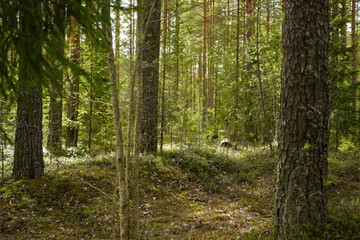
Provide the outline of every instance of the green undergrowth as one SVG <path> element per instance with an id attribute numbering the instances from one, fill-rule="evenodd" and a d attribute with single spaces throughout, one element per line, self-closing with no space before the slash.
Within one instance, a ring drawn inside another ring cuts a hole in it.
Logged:
<path id="1" fill-rule="evenodd" d="M 340 240 L 356 240 L 360 239 L 360 151 L 355 151 L 351 152 L 345 152 L 331 153 L 329 159 L 329 182 L 328 186 L 329 200 L 329 221 L 328 223 L 329 239 Z"/>
<path id="2" fill-rule="evenodd" d="M 101 189 L 111 195 L 113 190 L 113 180 L 111 176 L 115 174 L 110 162 L 105 158 L 100 159 L 102 160 L 97 159 L 86 162 L 82 161 L 65 165 L 56 163 L 48 167 L 48 171 L 45 176 L 35 180 L 23 180 L 11 183 L 0 189 L 0 239 L 83 239 L 108 239 L 108 233 L 107 232 L 111 232 L 111 226 L 105 228 L 108 231 L 104 232 L 104 224 L 108 224 L 106 218 L 111 218 L 113 210 L 113 206 L 111 198 L 99 193 L 93 186 Z"/>
<path id="3" fill-rule="evenodd" d="M 168 151 L 155 155 L 149 155 L 143 159 L 141 173 L 141 184 L 144 188 L 144 205 L 143 229 L 144 239 L 252 239 L 253 237 L 262 239 L 269 235 L 269 229 L 271 217 L 272 190 L 274 177 L 273 172 L 275 164 L 274 154 L 267 152 L 252 155 L 250 154 L 245 157 L 234 157 L 230 155 L 207 150 L 189 149 L 185 151 Z"/>
<path id="4" fill-rule="evenodd" d="M 252 184 L 255 180 L 256 171 L 253 171 L 253 164 L 249 163 L 244 159 L 240 159 L 230 158 L 225 155 L 221 155 L 199 150 L 189 150 L 184 152 L 176 151 L 169 151 L 161 153 L 156 156 L 149 155 L 143 160 L 142 169 L 140 172 L 145 173 L 143 180 L 150 179 L 148 180 L 155 179 L 161 183 L 170 184 L 170 188 L 175 184 L 182 186 L 184 182 L 195 183 L 199 185 L 202 189 L 208 193 L 226 194 L 227 186 L 236 185 Z"/>
<path id="5" fill-rule="evenodd" d="M 143 156 L 140 163 L 140 189 L 141 239 L 147 240 L 186 239 L 271 239 L 271 224 L 274 193 L 276 161 L 277 154 L 266 150 L 218 152 L 212 149 L 189 149 L 184 151 L 173 150 L 151 155 Z M 117 213 L 113 200 L 115 184 L 115 168 L 113 164 L 114 154 L 95 156 L 86 155 L 78 159 L 59 159 L 48 164 L 46 176 L 39 179 L 10 182 L 0 188 L 0 239 L 75 239 L 110 239 L 114 236 L 118 237 L 118 228 Z M 360 164 L 358 155 L 354 152 L 331 154 L 329 158 L 329 178 L 327 184 L 329 191 L 329 220 L 327 226 L 327 239 L 359 239 L 360 225 L 360 185 L 359 178 Z"/>

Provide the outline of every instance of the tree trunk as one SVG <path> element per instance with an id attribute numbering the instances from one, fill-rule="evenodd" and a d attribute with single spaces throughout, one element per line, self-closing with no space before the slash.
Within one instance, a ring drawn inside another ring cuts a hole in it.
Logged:
<path id="1" fill-rule="evenodd" d="M 176 0 L 175 3 L 175 41 L 174 45 L 175 55 L 176 60 L 175 61 L 175 83 L 174 94 L 176 98 L 176 100 L 178 100 L 179 90 L 180 78 L 180 74 L 179 70 L 180 66 L 180 14 L 179 12 L 180 4 L 179 0 Z"/>
<path id="2" fill-rule="evenodd" d="M 209 54 L 207 67 L 208 67 L 208 79 L 207 98 L 207 107 L 211 110 L 213 110 L 214 106 L 215 78 L 215 59 L 214 61 L 215 55 L 215 2 L 214 0 L 210 0 L 209 5 L 209 9 L 210 17 L 209 15 L 208 34 L 208 54 Z M 213 120 L 213 114 L 211 114 L 210 119 Z"/>
<path id="3" fill-rule="evenodd" d="M 245 5 L 245 14 L 246 20 L 245 18 L 246 34 L 246 41 L 249 42 L 250 42 L 251 38 L 253 34 L 253 10 L 254 0 L 246 0 Z"/>
<path id="4" fill-rule="evenodd" d="M 143 32 L 143 46 L 141 55 L 142 63 L 142 86 L 143 84 L 141 99 L 142 104 L 141 129 L 141 152 L 156 152 L 158 139 L 157 135 L 158 111 L 158 94 L 159 72 L 160 35 L 161 0 L 144 0 L 142 5 L 145 10 L 137 13 L 143 17 L 139 18 L 142 20 L 140 27 Z"/>
<path id="5" fill-rule="evenodd" d="M 67 119 L 68 117 L 69 124 L 66 129 L 66 146 L 70 147 L 71 146 L 77 146 L 78 138 L 78 128 L 77 124 L 78 116 L 79 94 L 79 88 L 80 80 L 77 72 L 73 70 L 69 79 L 68 90 Z M 80 26 L 77 20 L 73 15 L 71 17 L 72 32 L 70 38 L 70 62 L 74 65 L 73 68 L 80 66 Z"/>
<path id="6" fill-rule="evenodd" d="M 341 33 L 342 41 L 345 48 L 347 44 L 347 24 L 343 24 L 343 26 L 341 28 Z M 347 15 L 347 0 L 342 0 L 341 5 L 342 6 L 341 9 L 341 19 L 344 20 L 346 19 Z"/>
<path id="7" fill-rule="evenodd" d="M 261 0 L 258 0 L 257 14 L 256 19 L 256 64 L 256 75 L 258 79 L 259 85 L 260 94 L 261 106 L 261 110 L 263 122 L 263 143 L 268 144 L 269 144 L 270 150 L 273 150 L 272 146 L 271 127 L 269 123 L 266 108 L 266 96 L 265 91 L 263 86 L 263 82 L 261 72 L 261 66 L 260 57 L 259 46 L 260 24 L 260 18 L 261 18 L 260 14 Z"/>
<path id="8" fill-rule="evenodd" d="M 116 70 L 117 76 L 116 74 L 116 79 L 118 86 L 120 83 L 120 27 L 121 29 L 120 20 L 120 11 L 121 10 L 117 9 L 115 11 L 115 58 Z M 120 0 L 116 0 L 115 3 L 116 7 L 120 7 L 121 6 L 121 2 Z"/>
<path id="9" fill-rule="evenodd" d="M 271 2 L 271 0 L 267 0 L 266 3 L 266 34 L 268 37 L 270 30 L 270 22 L 271 10 L 270 6 Z"/>
<path id="10" fill-rule="evenodd" d="M 87 122 L 88 129 L 87 136 L 87 146 L 90 151 L 92 147 L 93 137 L 93 129 L 94 121 L 93 119 L 95 110 L 94 109 L 94 100 L 95 95 L 94 90 L 94 57 L 94 40 L 90 34 L 86 34 L 85 39 L 86 51 L 88 55 L 88 65 L 90 69 L 88 82 L 89 81 L 88 93 L 89 103 Z M 85 6 L 86 10 L 89 14 L 93 14 L 95 9 L 94 10 L 94 5 L 92 1 L 87 1 Z"/>
<path id="11" fill-rule="evenodd" d="M 114 51 L 112 45 L 113 42 L 112 37 L 111 25 L 110 6 L 110 0 L 106 0 L 103 12 L 104 16 L 106 20 L 105 22 L 103 31 L 105 35 L 107 43 L 108 51 L 107 55 L 108 59 L 108 63 L 110 76 L 110 83 L 112 103 L 116 142 L 116 158 L 117 180 L 118 185 L 119 189 L 119 206 L 120 228 L 120 239 L 125 240 L 129 240 L 129 207 L 127 186 L 126 179 L 126 163 L 124 155 L 123 144 L 120 109 L 118 84 L 117 83 L 117 77 L 115 60 Z"/>
<path id="12" fill-rule="evenodd" d="M 357 73 L 357 48 L 356 27 L 356 1 L 352 0 L 352 4 L 351 25 L 351 42 L 353 47 L 352 54 L 352 69 L 354 72 L 352 78 L 352 83 L 351 83 L 353 88 L 352 92 L 353 104 L 353 109 L 355 117 L 355 122 L 357 118 L 357 116 L 356 112 L 358 111 L 357 106 L 357 95 L 356 97 L 357 92 L 356 90 L 357 78 L 358 74 Z M 360 126 L 358 126 L 356 130 L 356 131 L 359 135 L 360 132 Z"/>
<path id="13" fill-rule="evenodd" d="M 276 233 L 278 239 L 298 239 L 318 237 L 322 239 L 323 228 L 326 222 L 327 201 L 325 188 L 324 184 L 327 176 L 328 124 L 328 106 L 329 102 L 328 89 L 328 64 L 327 60 L 328 52 L 329 30 L 328 0 L 288 0 L 284 6 L 285 14 L 283 29 L 283 63 L 281 101 L 280 151 L 277 169 L 275 212 L 274 222 Z"/>
<path id="14" fill-rule="evenodd" d="M 18 180 L 24 178 L 36 178 L 41 177 L 44 173 L 44 166 L 42 146 L 42 94 L 41 67 L 40 63 L 42 58 L 42 32 L 41 5 L 39 1 L 35 0 L 30 0 L 24 2 L 19 15 L 20 26 L 19 45 L 19 94 L 17 102 L 17 108 L 15 140 L 14 160 L 13 171 L 13 179 Z"/>
<path id="15" fill-rule="evenodd" d="M 240 105 L 240 52 L 240 23 L 241 25 L 240 16 L 240 1 L 237 1 L 236 22 L 236 39 L 235 60 L 235 77 L 234 96 L 234 108 L 232 112 L 233 117 L 233 126 L 234 126 L 232 134 L 232 140 L 234 141 L 238 141 L 239 139 L 239 129 L 237 126 L 239 109 Z"/>
<path id="16" fill-rule="evenodd" d="M 63 87 L 63 70 L 61 64 L 62 59 L 55 61 L 54 66 L 54 79 L 50 79 L 50 92 L 49 115 L 48 134 L 47 143 L 47 147 L 50 152 L 55 155 L 61 154 L 62 150 L 62 144 L 61 140 L 62 130 L 62 96 L 61 92 Z M 64 58 L 65 40 L 65 6 L 60 5 L 62 4 L 58 0 L 54 6 L 55 17 L 54 22 L 54 31 L 56 35 L 53 40 L 56 42 L 56 51 L 57 57 Z"/>
<path id="17" fill-rule="evenodd" d="M 134 47 L 135 41 L 135 29 L 134 14 L 136 13 L 131 13 L 130 17 L 129 32 L 129 60 L 130 58 L 129 67 L 129 73 L 130 77 L 129 84 L 130 108 L 128 116 L 127 137 L 128 143 L 127 152 L 127 156 L 128 162 L 132 157 L 134 148 L 133 144 L 134 134 L 134 129 L 136 114 L 136 107 L 133 106 L 136 104 L 135 94 L 136 78 L 136 73 L 134 56 L 135 46 Z M 130 0 L 130 4 L 134 4 L 132 0 Z"/>
<path id="18" fill-rule="evenodd" d="M 162 85 L 161 106 L 161 117 L 160 138 L 160 150 L 162 153 L 163 149 L 164 138 L 165 124 L 165 89 L 166 79 L 167 55 L 166 57 L 167 51 L 166 53 L 167 39 L 167 0 L 163 0 L 163 36 L 162 41 L 163 39 L 162 45 L 163 55 L 162 53 L 163 63 L 163 68 Z M 176 77 L 178 81 L 178 72 Z"/>
<path id="19" fill-rule="evenodd" d="M 91 43 L 89 44 L 90 48 L 89 50 L 90 52 L 90 68 L 89 91 L 89 118 L 88 123 L 89 127 L 88 132 L 88 149 L 91 149 L 92 145 L 92 138 L 93 120 L 94 106 L 93 101 L 93 97 L 94 93 L 93 92 L 94 88 L 93 70 L 93 54 L 92 50 Z"/>
<path id="20" fill-rule="evenodd" d="M 209 0 L 203 0 L 203 26 L 202 53 L 202 67 L 201 65 L 202 71 L 202 80 L 201 78 L 202 84 L 202 127 L 204 128 L 206 124 L 207 118 L 207 91 L 208 87 L 207 82 L 207 1 Z"/>
<path id="21" fill-rule="evenodd" d="M 247 141 L 253 142 L 257 141 L 258 135 L 258 123 L 255 118 L 250 109 L 256 108 L 255 97 L 251 89 L 255 86 L 254 75 L 255 71 L 254 70 L 255 57 L 254 52 L 254 46 L 252 38 L 254 31 L 254 23 L 253 18 L 255 4 L 255 0 L 245 0 L 244 29 L 244 48 L 243 50 L 244 72 L 242 77 L 243 81 L 244 88 L 247 92 L 246 95 L 243 95 L 243 103 L 242 101 L 245 116 L 247 116 L 244 122 L 245 137 Z"/>
<path id="22" fill-rule="evenodd" d="M 131 214 L 130 216 L 129 229 L 129 239 L 135 240 L 139 239 L 139 216 L 140 218 L 139 209 L 139 181 L 138 183 L 140 153 L 139 148 L 139 143 L 140 139 L 139 134 L 139 114 L 137 113 L 141 104 L 139 100 L 140 87 L 139 86 L 140 79 L 137 74 L 141 71 L 141 64 L 138 58 L 135 64 L 134 57 L 134 36 L 135 38 L 134 29 L 135 27 L 133 14 L 130 18 L 130 50 L 129 54 L 130 58 L 130 81 L 129 85 L 130 107 L 128 117 L 128 123 L 127 136 L 128 140 L 127 159 L 127 178 L 129 197 L 129 210 Z M 142 47 L 137 46 L 137 51 Z M 139 39 L 143 37 L 138 35 Z M 132 0 L 130 2 L 132 5 Z"/>
<path id="23" fill-rule="evenodd" d="M 244 28 L 245 32 L 244 42 L 248 46 L 244 49 L 247 49 L 246 62 L 246 68 L 247 74 L 246 72 L 246 77 L 247 83 L 252 77 L 253 66 L 252 61 L 253 55 L 251 50 L 252 46 L 251 38 L 253 34 L 253 10 L 254 0 L 246 0 L 245 3 L 245 25 L 244 23 L 245 29 Z"/>
<path id="24" fill-rule="evenodd" d="M 134 55 L 135 48 L 134 44 L 135 36 L 134 30 L 135 32 L 134 14 L 136 13 L 131 13 L 130 17 L 129 32 L 129 60 L 130 58 L 129 67 L 129 77 L 130 75 L 129 84 L 129 90 L 128 88 L 130 99 L 130 108 L 128 116 L 127 137 L 127 144 L 128 142 L 127 151 L 127 155 L 128 163 L 130 158 L 132 158 L 134 147 L 133 143 L 134 135 L 134 130 L 136 115 L 136 107 L 133 106 L 136 104 L 135 94 L 136 78 L 136 73 Z M 130 4 L 134 4 L 132 0 L 130 0 Z"/>

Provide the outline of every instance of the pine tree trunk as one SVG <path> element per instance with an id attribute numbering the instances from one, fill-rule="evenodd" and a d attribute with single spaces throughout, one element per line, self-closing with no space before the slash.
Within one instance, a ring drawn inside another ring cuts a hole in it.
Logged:
<path id="1" fill-rule="evenodd" d="M 167 0 L 163 0 L 163 29 L 162 46 L 163 54 L 162 52 L 163 64 L 163 68 L 162 85 L 161 106 L 161 117 L 160 138 L 160 152 L 164 151 L 163 150 L 164 139 L 165 123 L 165 91 L 167 64 L 167 58 L 166 54 L 168 53 L 166 52 L 167 42 Z"/>
<path id="2" fill-rule="evenodd" d="M 213 93 L 214 87 L 213 89 L 214 81 L 214 63 L 213 59 L 214 55 L 214 24 L 214 2 L 213 0 L 209 0 L 208 9 L 209 14 L 208 19 L 208 44 L 208 48 L 207 69 L 208 76 L 207 80 L 207 84 L 206 105 L 210 111 L 213 107 Z M 210 120 L 212 116 L 208 113 L 209 120 Z"/>
<path id="3" fill-rule="evenodd" d="M 246 36 L 246 41 L 249 42 L 251 41 L 251 38 L 253 34 L 253 10 L 254 0 L 246 0 L 245 3 L 245 18 Z"/>
<path id="4" fill-rule="evenodd" d="M 115 11 L 115 55 L 116 73 L 117 73 L 116 78 L 117 83 L 119 86 L 120 80 L 120 27 L 121 29 L 120 20 L 120 11 L 121 10 L 117 9 Z M 116 0 L 115 3 L 117 7 L 119 7 L 121 6 L 121 2 L 120 0 Z"/>
<path id="5" fill-rule="evenodd" d="M 342 6 L 341 9 L 341 18 L 344 22 L 347 16 L 347 0 L 342 0 L 341 5 Z M 341 32 L 342 42 L 345 47 L 346 47 L 347 43 L 347 24 L 343 24 L 343 26 L 341 28 Z"/>
<path id="6" fill-rule="evenodd" d="M 94 41 L 90 35 L 86 33 L 85 38 L 85 43 L 89 58 L 88 60 L 89 70 L 89 80 L 88 78 L 89 84 L 88 90 L 89 104 L 87 122 L 88 129 L 87 136 L 87 146 L 90 151 L 92 147 L 93 137 L 93 130 L 94 102 L 94 51 L 93 49 L 94 45 Z M 94 7 L 93 2 L 87 1 L 85 6 L 87 11 L 93 15 L 94 9 L 95 11 Z"/>
<path id="7" fill-rule="evenodd" d="M 62 97 L 61 90 L 63 86 L 63 70 L 61 65 L 58 60 L 54 65 L 54 77 L 57 79 L 50 79 L 50 92 L 49 115 L 48 134 L 47 143 L 47 147 L 50 152 L 55 155 L 61 154 L 62 150 L 62 144 L 61 140 L 62 130 Z M 56 42 L 57 47 L 56 52 L 58 56 L 64 57 L 65 41 L 65 7 L 61 5 L 59 0 L 54 6 L 55 17 L 54 24 L 54 31 L 56 35 L 53 40 Z"/>
<path id="8" fill-rule="evenodd" d="M 327 175 L 328 123 L 329 116 L 328 109 L 329 100 L 328 91 L 328 64 L 327 60 L 328 52 L 329 30 L 328 0 L 288 0 L 284 6 L 285 14 L 283 29 L 283 51 L 284 55 L 282 77 L 281 104 L 280 151 L 277 169 L 275 212 L 275 231 L 278 239 L 302 239 L 306 237 L 311 239 L 317 236 L 322 239 L 323 228 L 326 222 L 327 201 L 326 190 L 324 185 Z"/>
<path id="9" fill-rule="evenodd" d="M 357 73 L 357 48 L 356 27 L 356 1 L 352 0 L 352 6 L 351 4 L 352 9 L 351 14 L 351 41 L 352 45 L 354 48 L 352 51 L 352 69 L 354 73 L 352 77 L 352 83 L 351 83 L 353 87 L 352 93 L 353 103 L 353 107 L 354 115 L 355 115 L 354 119 L 356 122 L 357 116 L 356 112 L 358 111 L 357 106 L 357 102 L 356 97 L 357 93 L 356 89 L 357 79 L 358 74 Z M 358 134 L 359 132 L 360 134 L 360 124 L 356 130 Z"/>
<path id="10" fill-rule="evenodd" d="M 259 84 L 260 97 L 261 105 L 261 110 L 264 127 L 263 128 L 263 143 L 268 144 L 269 144 L 270 149 L 273 150 L 272 146 L 271 127 L 269 123 L 266 108 L 266 94 L 263 86 L 263 82 L 261 72 L 261 66 L 260 57 L 259 46 L 260 24 L 260 18 L 261 18 L 260 14 L 261 0 L 258 0 L 257 14 L 256 19 L 256 64 L 256 74 Z"/>
<path id="11" fill-rule="evenodd" d="M 238 119 L 238 115 L 240 104 L 240 73 L 240 23 L 241 25 L 240 16 L 240 1 L 237 1 L 236 22 L 236 38 L 235 59 L 235 78 L 234 97 L 234 105 L 232 113 L 232 117 L 234 122 L 233 124 L 234 126 L 232 134 L 232 140 L 234 141 L 238 141 L 239 139 L 239 129 L 237 126 Z"/>
<path id="12" fill-rule="evenodd" d="M 258 125 L 255 121 L 254 114 L 251 114 L 252 111 L 250 109 L 257 107 L 254 101 L 254 97 L 251 96 L 251 89 L 255 83 L 253 80 L 255 76 L 254 66 L 255 60 L 253 39 L 254 27 L 254 16 L 253 18 L 255 4 L 255 0 L 245 0 L 245 4 L 244 8 L 245 12 L 244 17 L 244 29 L 243 58 L 244 72 L 242 77 L 243 81 L 244 88 L 249 93 L 244 96 L 242 104 L 243 106 L 244 112 L 247 117 L 244 122 L 244 127 L 246 134 L 246 140 L 252 142 L 257 141 L 258 135 Z"/>
<path id="13" fill-rule="evenodd" d="M 135 59 L 134 61 L 135 53 L 134 55 L 135 48 L 134 43 L 135 45 L 135 30 L 134 13 L 131 13 L 130 17 L 129 32 L 129 57 L 130 61 L 129 66 L 129 73 L 130 77 L 129 82 L 129 90 L 128 88 L 130 99 L 130 108 L 128 116 L 127 137 L 128 142 L 127 153 L 127 160 L 132 159 L 134 147 L 134 130 L 136 115 L 136 107 L 134 107 L 136 102 L 135 95 L 136 78 Z M 132 0 L 130 0 L 130 4 L 134 4 Z"/>
<path id="14" fill-rule="evenodd" d="M 94 96 L 93 89 L 94 91 L 93 82 L 94 82 L 93 75 L 93 56 L 92 49 L 91 46 L 89 50 L 90 52 L 90 74 L 89 85 L 90 83 L 89 90 L 89 114 L 88 127 L 89 125 L 88 134 L 88 149 L 91 149 L 92 145 L 92 138 L 93 120 L 94 107 L 93 100 L 93 94 Z"/>
<path id="15" fill-rule="evenodd" d="M 245 3 L 245 25 L 244 23 L 245 29 L 245 35 L 244 42 L 246 42 L 247 48 L 247 52 L 246 69 L 247 73 L 246 75 L 248 80 L 252 78 L 252 74 L 253 66 L 252 62 L 253 55 L 251 51 L 252 43 L 251 39 L 253 35 L 253 10 L 254 0 L 246 0 Z"/>
<path id="16" fill-rule="evenodd" d="M 23 3 L 19 16 L 20 25 L 19 46 L 19 92 L 20 94 L 17 101 L 17 110 L 14 154 L 13 177 L 16 181 L 23 178 L 36 178 L 41 177 L 44 173 L 44 166 L 42 146 L 42 95 L 41 68 L 39 64 L 42 54 L 42 44 L 41 5 L 39 1 L 35 0 L 30 0 Z"/>
<path id="17" fill-rule="evenodd" d="M 145 11 L 138 12 L 142 21 L 140 26 L 143 33 L 143 46 L 141 55 L 142 63 L 142 86 L 143 84 L 141 99 L 142 104 L 141 125 L 141 152 L 156 152 L 158 139 L 157 133 L 158 117 L 158 94 L 159 72 L 160 35 L 161 34 L 160 27 L 161 5 L 161 0 L 144 0 L 142 5 Z"/>
<path id="18" fill-rule="evenodd" d="M 266 34 L 268 37 L 270 30 L 270 22 L 271 10 L 270 6 L 271 2 L 271 0 L 267 0 L 266 5 Z"/>
<path id="19" fill-rule="evenodd" d="M 68 87 L 68 91 L 67 96 L 68 94 L 67 115 L 68 121 L 70 122 L 66 129 L 66 146 L 70 147 L 71 146 L 77 146 L 78 138 L 78 128 L 77 124 L 78 118 L 79 93 L 79 88 L 80 80 L 78 74 L 73 70 L 69 80 Z M 70 38 L 70 62 L 76 66 L 80 66 L 80 26 L 77 19 L 73 15 L 71 18 L 72 32 Z"/>
<path id="20" fill-rule="evenodd" d="M 174 42 L 175 56 L 176 60 L 175 61 L 175 83 L 174 94 L 176 98 L 177 101 L 179 93 L 180 75 L 179 69 L 180 67 L 180 16 L 179 12 L 180 4 L 179 0 L 176 0 L 175 5 L 175 30 L 175 44 Z"/>
<path id="21" fill-rule="evenodd" d="M 208 87 L 207 80 L 207 33 L 207 7 L 208 3 L 206 2 L 209 0 L 203 0 L 203 29 L 202 50 L 202 67 L 201 65 L 202 71 L 202 80 L 201 78 L 202 84 L 202 128 L 204 128 L 206 124 L 207 118 L 207 91 Z"/>

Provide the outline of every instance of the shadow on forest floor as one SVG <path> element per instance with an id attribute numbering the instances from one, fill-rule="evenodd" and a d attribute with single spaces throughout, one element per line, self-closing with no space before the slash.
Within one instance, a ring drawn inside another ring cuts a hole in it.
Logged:
<path id="1" fill-rule="evenodd" d="M 140 171 L 141 201 L 141 239 L 252 239 L 269 239 L 271 235 L 271 216 L 274 194 L 276 154 L 266 150 L 220 153 L 213 149 L 206 150 L 166 151 L 155 156 L 149 155 L 142 158 Z M 48 166 L 46 176 L 37 180 L 24 180 L 6 184 L 0 191 L 0 239 L 109 239 L 118 233 L 116 227 L 119 223 L 113 219 L 116 214 L 113 202 L 115 168 L 112 164 L 113 154 L 92 157 L 86 156 L 74 162 L 67 162 L 66 166 L 53 163 Z M 360 163 L 357 153 L 340 153 L 329 156 L 329 228 L 328 239 L 360 239 Z M 92 187 L 88 183 L 100 189 L 103 193 Z"/>

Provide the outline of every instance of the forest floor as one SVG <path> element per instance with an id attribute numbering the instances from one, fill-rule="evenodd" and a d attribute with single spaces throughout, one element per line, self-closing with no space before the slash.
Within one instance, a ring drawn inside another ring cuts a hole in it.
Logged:
<path id="1" fill-rule="evenodd" d="M 240 151 L 231 150 L 227 153 L 212 148 L 200 150 L 166 151 L 155 156 L 150 155 L 143 158 L 140 165 L 141 225 L 141 239 L 185 240 L 190 239 L 269 239 L 271 235 L 271 218 L 274 194 L 276 154 L 264 149 L 244 149 Z M 112 163 L 113 154 L 93 156 L 89 155 L 73 158 L 63 158 L 47 162 L 47 171 L 45 176 L 37 180 L 24 180 L 16 182 L 3 181 L 0 191 L 0 240 L 45 239 L 110 239 L 114 236 L 118 236 L 116 214 L 116 209 L 113 202 L 115 169 Z M 360 152 L 348 151 L 329 155 L 329 206 L 328 239 L 360 239 Z"/>

